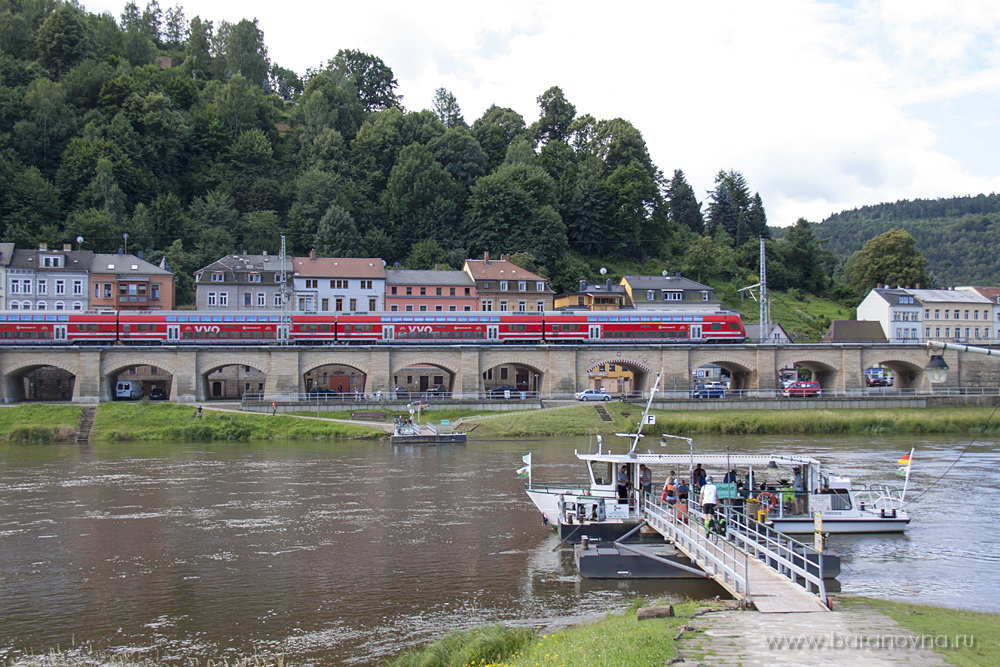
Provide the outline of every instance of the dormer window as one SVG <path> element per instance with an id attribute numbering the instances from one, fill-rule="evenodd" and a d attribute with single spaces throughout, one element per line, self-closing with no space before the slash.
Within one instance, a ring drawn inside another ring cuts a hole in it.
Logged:
<path id="1" fill-rule="evenodd" d="M 42 267 L 47 268 L 58 268 L 63 266 L 62 260 L 62 256 L 58 255 L 46 255 L 42 257 Z"/>
<path id="2" fill-rule="evenodd" d="M 527 282 L 525 281 L 519 281 L 518 286 L 518 290 L 521 292 L 527 291 Z"/>
<path id="3" fill-rule="evenodd" d="M 500 291 L 507 291 L 508 289 L 508 282 L 506 281 L 500 281 L 499 286 Z"/>
<path id="4" fill-rule="evenodd" d="M 545 290 L 545 283 L 541 281 L 537 282 L 536 283 L 536 291 L 539 292 L 544 292 Z"/>
<path id="5" fill-rule="evenodd" d="M 211 282 L 224 282 L 224 272 L 211 272 Z"/>
<path id="6" fill-rule="evenodd" d="M 257 273 L 252 273 L 248 275 L 248 282 L 261 282 L 261 274 Z"/>

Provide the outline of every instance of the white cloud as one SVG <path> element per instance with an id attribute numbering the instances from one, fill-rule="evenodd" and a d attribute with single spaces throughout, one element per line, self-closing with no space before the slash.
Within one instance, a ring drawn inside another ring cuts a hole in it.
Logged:
<path id="1" fill-rule="evenodd" d="M 186 14 L 219 21 L 258 17 L 272 60 L 299 72 L 326 62 L 341 48 L 357 49 L 379 56 L 393 69 L 408 109 L 429 108 L 435 88 L 446 87 L 456 95 L 469 123 L 492 104 L 514 108 L 530 123 L 538 116 L 536 96 L 558 84 L 580 113 L 629 119 L 644 135 L 655 163 L 668 175 L 680 168 L 703 199 L 719 169 L 739 169 L 763 198 L 772 224 L 787 225 L 804 216 L 815 221 L 842 209 L 901 198 L 937 197 L 997 190 L 1000 170 L 981 154 L 997 152 L 974 134 L 994 125 L 1000 70 L 1000 51 L 994 37 L 1000 24 L 1000 4 L 983 0 L 907 0 L 824 2 L 818 0 L 682 2 L 562 2 L 553 0 L 476 3 L 449 1 L 308 4 L 199 0 L 185 5 Z M 91 11 L 108 10 L 117 17 L 124 2 L 86 2 Z M 953 105 L 973 95 L 977 104 L 961 104 L 962 124 L 955 121 Z"/>

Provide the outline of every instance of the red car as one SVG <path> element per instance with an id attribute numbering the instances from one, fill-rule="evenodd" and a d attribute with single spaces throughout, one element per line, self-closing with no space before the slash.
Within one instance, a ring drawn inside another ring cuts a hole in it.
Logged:
<path id="1" fill-rule="evenodd" d="M 799 381 L 791 384 L 782 391 L 783 396 L 788 397 L 808 397 L 819 396 L 822 390 L 821 386 L 818 382 L 810 381 Z"/>

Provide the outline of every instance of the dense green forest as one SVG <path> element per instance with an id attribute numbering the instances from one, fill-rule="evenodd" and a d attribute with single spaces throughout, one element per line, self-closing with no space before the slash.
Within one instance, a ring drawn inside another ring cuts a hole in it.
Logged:
<path id="1" fill-rule="evenodd" d="M 825 247 L 844 260 L 860 249 L 870 239 L 893 229 L 904 229 L 915 239 L 917 248 L 928 261 L 930 282 L 936 286 L 963 285 L 1000 285 L 1000 253 L 998 249 L 1000 226 L 1000 195 L 981 195 L 928 200 L 901 201 L 862 207 L 832 215 L 814 227 L 817 236 L 825 241 Z"/>
<path id="2" fill-rule="evenodd" d="M 390 66 L 374 55 L 341 48 L 324 64 L 299 75 L 271 61 L 255 19 L 214 25 L 175 6 L 164 12 L 154 0 L 144 8 L 129 3 L 120 17 L 89 13 L 79 5 L 51 0 L 0 0 L 0 237 L 24 247 L 83 239 L 82 248 L 112 253 L 124 244 L 155 262 L 165 254 L 179 278 L 179 302 L 191 300 L 191 272 L 230 252 L 277 252 L 283 234 L 290 253 L 380 257 L 409 268 L 454 267 L 484 251 L 515 254 L 532 269 L 550 278 L 556 289 L 571 289 L 580 278 L 596 280 L 603 265 L 613 273 L 679 271 L 704 282 L 756 283 L 758 237 L 769 235 L 764 204 L 738 170 L 720 171 L 703 207 L 679 168 L 666 175 L 651 160 L 640 130 L 623 118 L 599 119 L 576 109 L 557 85 L 538 94 L 538 118 L 527 120 L 511 109 L 496 104 L 468 123 L 453 92 L 439 88 L 428 109 L 406 109 Z M 836 260 L 819 249 L 811 228 L 803 222 L 768 249 L 773 288 L 793 286 L 818 294 L 829 290 Z"/>

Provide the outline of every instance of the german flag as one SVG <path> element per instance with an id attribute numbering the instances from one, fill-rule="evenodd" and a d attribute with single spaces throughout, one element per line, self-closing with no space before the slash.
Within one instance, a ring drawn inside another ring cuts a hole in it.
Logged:
<path id="1" fill-rule="evenodd" d="M 901 465 L 909 465 L 911 461 L 911 456 L 908 452 L 898 460 L 898 464 Z"/>

